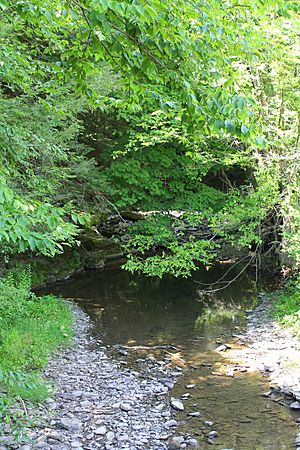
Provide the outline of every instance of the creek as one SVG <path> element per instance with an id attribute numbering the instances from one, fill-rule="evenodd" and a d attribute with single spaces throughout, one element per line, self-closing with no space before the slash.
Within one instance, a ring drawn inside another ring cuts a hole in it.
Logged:
<path id="1" fill-rule="evenodd" d="M 215 350 L 222 344 L 234 341 L 236 335 L 243 332 L 246 326 L 247 314 L 259 301 L 259 294 L 271 289 L 271 280 L 264 280 L 257 285 L 251 275 L 245 273 L 227 288 L 208 295 L 201 295 L 198 289 L 203 287 L 202 283 L 211 283 L 219 279 L 229 267 L 220 265 L 209 270 L 199 269 L 191 279 L 173 279 L 155 280 L 141 276 L 133 276 L 117 269 L 79 274 L 64 282 L 56 283 L 50 287 L 51 292 L 73 300 L 91 317 L 93 324 L 93 333 L 99 338 L 109 354 L 122 364 L 140 371 L 144 358 L 154 357 L 158 360 L 169 357 L 173 365 L 183 371 L 170 395 L 179 399 L 183 394 L 184 411 L 176 413 L 179 426 L 176 433 L 188 433 L 198 438 L 201 449 L 267 450 L 292 449 L 296 432 L 295 423 L 297 415 L 283 404 L 263 395 L 270 389 L 266 374 L 249 372 L 245 366 L 232 370 L 232 365 L 226 358 L 226 353 Z M 216 430 L 218 434 L 212 445 L 207 442 L 207 434 L 212 430 Z M 200 417 L 191 417 L 190 412 L 200 413 Z M 188 390 L 186 385 L 195 385 Z M 207 422 L 213 422 L 212 427 Z"/>

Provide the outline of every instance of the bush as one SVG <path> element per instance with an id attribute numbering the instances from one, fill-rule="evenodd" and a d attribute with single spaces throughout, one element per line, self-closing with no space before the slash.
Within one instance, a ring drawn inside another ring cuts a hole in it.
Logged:
<path id="1" fill-rule="evenodd" d="M 50 295 L 39 297 L 30 291 L 31 281 L 30 273 L 25 270 L 18 271 L 7 274 L 6 278 L 0 279 L 0 390 L 1 394 L 0 411 L 0 422 L 14 421 L 19 420 L 11 408 L 16 402 L 26 400 L 33 402 L 41 401 L 49 396 L 51 388 L 43 379 L 39 370 L 44 367 L 47 362 L 50 353 L 60 345 L 67 343 L 72 333 L 72 313 L 68 305 L 60 299 Z"/>
<path id="2" fill-rule="evenodd" d="M 275 317 L 282 325 L 290 327 L 294 330 L 295 333 L 300 334 L 300 279 L 298 278 L 291 282 L 283 289 L 279 293 L 276 299 L 275 306 Z"/>

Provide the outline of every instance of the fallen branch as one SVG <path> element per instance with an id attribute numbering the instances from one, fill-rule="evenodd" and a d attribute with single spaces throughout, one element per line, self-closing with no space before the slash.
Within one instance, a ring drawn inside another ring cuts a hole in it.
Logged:
<path id="1" fill-rule="evenodd" d="M 122 349 L 138 351 L 139 350 L 157 350 L 155 349 L 164 350 L 174 350 L 178 351 L 180 350 L 176 347 L 172 345 L 165 345 L 161 346 L 157 345 L 158 346 L 121 346 Z"/>

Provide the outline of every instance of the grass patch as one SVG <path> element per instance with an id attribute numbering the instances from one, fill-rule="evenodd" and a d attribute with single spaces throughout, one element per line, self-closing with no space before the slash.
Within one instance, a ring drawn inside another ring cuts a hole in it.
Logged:
<path id="1" fill-rule="evenodd" d="M 39 402 L 48 397 L 52 388 L 42 379 L 41 370 L 47 362 L 49 356 L 58 346 L 66 344 L 72 334 L 72 325 L 73 319 L 70 307 L 63 301 L 51 295 L 37 297 L 31 290 L 31 279 L 28 270 L 11 273 L 5 278 L 0 279 L 0 436 L 4 426 L 8 423 L 17 430 L 25 423 L 21 412 L 24 401 Z"/>
<path id="2" fill-rule="evenodd" d="M 300 337 L 300 278 L 298 278 L 291 282 L 280 291 L 277 293 L 274 308 L 274 313 L 275 317 L 282 325 L 287 327 L 291 327 L 296 334 Z"/>

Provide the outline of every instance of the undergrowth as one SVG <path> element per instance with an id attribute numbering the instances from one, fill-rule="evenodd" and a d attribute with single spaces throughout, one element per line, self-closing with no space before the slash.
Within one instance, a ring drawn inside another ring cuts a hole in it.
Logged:
<path id="1" fill-rule="evenodd" d="M 31 291 L 31 280 L 30 273 L 26 270 L 16 270 L 0 280 L 0 436 L 8 427 L 16 434 L 21 433 L 22 427 L 27 424 L 26 402 L 36 403 L 45 400 L 51 392 L 51 386 L 42 378 L 41 370 L 45 365 L 51 352 L 59 346 L 67 343 L 71 336 L 72 312 L 66 303 L 51 295 L 39 297 Z"/>
<path id="2" fill-rule="evenodd" d="M 276 319 L 284 326 L 291 327 L 294 332 L 300 337 L 300 276 L 287 285 L 280 291 L 278 293 L 276 297 L 274 314 Z"/>

